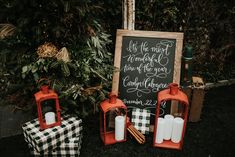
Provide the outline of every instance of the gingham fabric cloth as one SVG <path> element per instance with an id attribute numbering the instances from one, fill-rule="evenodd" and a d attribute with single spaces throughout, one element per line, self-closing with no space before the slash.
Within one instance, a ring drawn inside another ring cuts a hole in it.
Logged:
<path id="1" fill-rule="evenodd" d="M 36 150 L 35 151 L 29 143 L 29 146 L 31 154 L 32 155 L 36 157 L 40 156 L 49 157 L 79 157 L 80 153 L 81 146 L 82 140 L 82 134 L 76 137 L 72 138 L 68 140 L 67 140 L 58 147 L 51 151 L 46 152 L 43 154 L 38 153 Z"/>
<path id="2" fill-rule="evenodd" d="M 68 115 L 64 115 L 61 120 L 61 126 L 57 126 L 43 130 L 40 130 L 38 119 L 35 119 L 26 123 L 22 126 L 25 139 L 25 140 L 29 142 L 35 151 L 40 152 L 38 153 L 43 154 L 58 147 L 67 139 L 69 139 L 75 137 L 80 134 L 80 133 L 82 129 L 81 124 L 82 126 L 82 120 L 77 117 L 72 117 Z"/>
<path id="3" fill-rule="evenodd" d="M 131 121 L 134 127 L 139 131 L 144 134 L 148 134 L 150 129 L 150 110 L 144 109 L 143 109 L 136 108 L 132 110 L 132 116 Z"/>

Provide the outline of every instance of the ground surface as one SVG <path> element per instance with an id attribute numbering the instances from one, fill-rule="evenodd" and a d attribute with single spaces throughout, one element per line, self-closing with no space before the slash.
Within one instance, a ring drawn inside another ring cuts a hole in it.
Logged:
<path id="1" fill-rule="evenodd" d="M 188 123 L 182 151 L 164 149 L 154 148 L 152 146 L 152 136 L 151 134 L 147 136 L 147 141 L 144 145 L 140 145 L 134 140 L 129 137 L 128 138 L 127 142 L 108 146 L 104 146 L 99 137 L 99 119 L 97 115 L 95 115 L 83 120 L 84 124 L 83 140 L 81 152 L 81 157 L 233 157 L 235 153 L 235 104 L 235 85 L 210 89 L 206 93 L 205 100 L 200 122 L 196 123 Z M 25 157 L 30 156 L 29 151 L 22 135 L 21 135 L 0 139 L 0 157 Z"/>

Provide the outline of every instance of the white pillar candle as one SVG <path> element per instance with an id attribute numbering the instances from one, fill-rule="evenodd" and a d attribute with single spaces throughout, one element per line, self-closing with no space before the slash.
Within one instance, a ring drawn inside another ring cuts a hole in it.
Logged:
<path id="1" fill-rule="evenodd" d="M 179 143 L 181 140 L 184 123 L 184 120 L 181 118 L 178 117 L 174 119 L 173 122 L 173 127 L 172 132 L 171 141 L 175 143 Z"/>
<path id="2" fill-rule="evenodd" d="M 165 123 L 165 119 L 164 119 L 160 117 L 158 119 L 157 125 L 157 129 L 156 134 L 155 143 L 162 143 L 163 141 L 164 133 Z"/>
<path id="3" fill-rule="evenodd" d="M 168 114 L 164 116 L 165 122 L 164 140 L 170 140 L 171 139 L 173 124 L 174 116 L 173 116 L 169 114 Z"/>
<path id="4" fill-rule="evenodd" d="M 55 113 L 53 112 L 47 112 L 45 115 L 45 120 L 47 125 L 48 125 L 52 124 L 56 122 L 55 119 Z"/>
<path id="5" fill-rule="evenodd" d="M 124 131 L 125 127 L 125 117 L 123 116 L 116 116 L 115 119 L 115 140 L 118 141 L 124 140 L 124 133 L 125 129 Z"/>

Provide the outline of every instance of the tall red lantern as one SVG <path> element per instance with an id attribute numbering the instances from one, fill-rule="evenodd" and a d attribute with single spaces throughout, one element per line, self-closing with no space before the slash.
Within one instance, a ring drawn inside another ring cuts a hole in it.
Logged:
<path id="1" fill-rule="evenodd" d="M 158 147 L 174 149 L 182 149 L 183 141 L 186 128 L 187 119 L 188 115 L 188 99 L 186 95 L 179 89 L 178 84 L 174 83 L 173 83 L 168 86 L 170 88 L 162 90 L 158 94 L 158 98 L 156 110 L 155 124 L 154 133 L 154 138 L 153 145 L 154 147 Z M 168 114 L 163 117 L 159 117 L 161 103 L 165 103 L 168 104 L 169 105 L 176 102 L 178 103 L 178 107 L 179 107 L 178 113 L 172 113 Z M 170 103 L 166 103 L 167 102 L 172 102 Z"/>
<path id="2" fill-rule="evenodd" d="M 117 95 L 111 93 L 109 96 L 109 99 L 107 99 L 100 104 L 100 110 L 101 108 L 100 117 L 100 136 L 105 145 L 114 144 L 118 142 L 122 142 L 126 141 L 126 134 L 127 114 L 127 108 L 123 102 L 119 99 L 118 100 Z"/>
<path id="3" fill-rule="evenodd" d="M 46 129 L 52 127 L 61 125 L 61 119 L 59 102 L 57 93 L 49 88 L 47 85 L 43 85 L 42 87 L 41 85 L 41 90 L 38 92 L 34 94 L 36 101 L 38 114 L 38 118 L 40 127 L 41 130 Z"/>

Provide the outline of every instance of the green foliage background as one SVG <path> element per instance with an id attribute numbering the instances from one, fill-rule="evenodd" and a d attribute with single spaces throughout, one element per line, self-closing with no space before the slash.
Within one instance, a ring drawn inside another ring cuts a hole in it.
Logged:
<path id="1" fill-rule="evenodd" d="M 51 86 L 59 93 L 62 106 L 66 109 L 85 115 L 91 112 L 97 111 L 97 106 L 107 95 L 110 90 L 111 81 L 113 66 L 113 57 L 116 29 L 122 28 L 122 1 L 112 0 L 98 1 L 86 0 L 59 0 L 55 1 L 51 0 L 0 0 L 0 24 L 12 24 L 16 28 L 14 34 L 0 39 L 0 91 L 1 97 L 0 101 L 6 101 L 15 104 L 19 107 L 31 106 L 34 102 L 33 95 L 38 89 L 37 80 L 41 78 L 47 78 L 51 80 Z M 135 23 L 135 29 L 143 30 L 184 32 L 184 45 L 192 45 L 194 49 L 193 68 L 194 75 L 202 76 L 206 82 L 215 82 L 222 79 L 234 78 L 235 74 L 235 56 L 234 52 L 235 48 L 235 36 L 234 32 L 235 24 L 235 5 L 233 1 L 228 0 L 224 1 L 212 0 L 205 1 L 201 0 L 186 0 L 182 1 L 170 0 L 136 0 Z M 70 54 L 71 61 L 67 63 L 60 61 L 55 58 L 39 58 L 36 52 L 37 47 L 46 42 L 51 42 L 59 49 L 63 47 L 67 48 Z"/>
<path id="2" fill-rule="evenodd" d="M 151 30 L 169 31 L 184 32 L 184 45 L 192 45 L 194 50 L 193 67 L 193 71 L 194 75 L 203 77 L 206 82 L 215 82 L 219 80 L 227 79 L 235 77 L 235 6 L 235 2 L 230 0 L 221 1 L 215 0 L 210 0 L 206 1 L 200 0 L 186 0 L 182 1 L 168 0 L 156 0 L 146 1 L 136 0 L 136 29 Z"/>
<path id="3" fill-rule="evenodd" d="M 1 47 L 1 88 L 1 96 L 10 96 L 9 100 L 17 102 L 18 106 L 27 104 L 32 105 L 28 98 L 32 98 L 34 93 L 38 91 L 38 86 L 37 81 L 42 78 L 48 78 L 51 82 L 51 87 L 59 93 L 61 102 L 63 109 L 67 109 L 85 115 L 98 109 L 96 104 L 105 98 L 110 87 L 112 70 L 113 56 L 110 52 L 110 36 L 101 24 L 105 22 L 100 18 L 104 13 L 104 3 L 95 3 L 89 0 L 73 1 L 68 1 L 64 0 L 58 1 L 51 1 L 23 0 L 21 1 L 14 0 L 10 1 L 1 1 L 1 15 L 0 19 L 1 23 L 12 23 L 16 28 L 14 35 L 7 37 L 0 41 Z M 66 47 L 70 54 L 71 62 L 64 62 L 55 58 L 41 58 L 36 54 L 37 47 L 46 42 L 51 42 L 58 48 Z M 21 102 L 22 98 L 26 101 Z"/>

